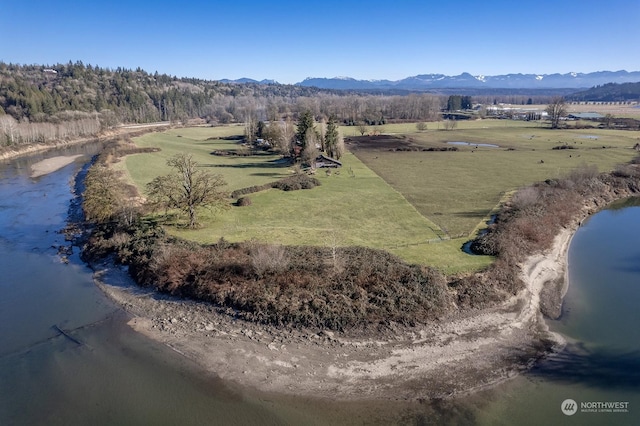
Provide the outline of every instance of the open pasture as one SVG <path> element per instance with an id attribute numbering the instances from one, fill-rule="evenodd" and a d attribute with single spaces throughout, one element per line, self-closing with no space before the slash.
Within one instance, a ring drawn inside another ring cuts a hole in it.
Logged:
<path id="1" fill-rule="evenodd" d="M 384 135 L 361 138 L 349 136 L 353 128 L 343 128 L 349 151 L 342 159 L 344 166 L 338 173 L 327 174 L 320 169 L 316 175 L 322 185 L 313 189 L 288 192 L 273 189 L 249 195 L 253 205 L 244 207 L 231 206 L 221 212 L 201 211 L 199 217 L 202 227 L 196 230 L 169 227 L 171 233 L 202 243 L 213 243 L 222 238 L 231 241 L 255 240 L 288 245 L 360 245 L 387 250 L 412 263 L 428 264 L 449 273 L 463 272 L 480 268 L 488 264 L 492 258 L 467 255 L 459 249 L 489 219 L 490 215 L 513 190 L 537 181 L 560 177 L 578 167 L 594 164 L 601 171 L 610 170 L 638 155 L 632 148 L 640 136 L 637 132 L 592 129 L 578 130 L 550 130 L 537 123 L 502 120 L 479 120 L 459 123 L 458 128 L 450 131 L 437 130 L 437 123 L 428 123 L 428 131 L 417 132 L 414 124 L 383 125 Z M 228 191 L 266 183 L 291 175 L 293 168 L 277 155 L 263 153 L 247 156 L 212 156 L 213 151 L 235 151 L 243 149 L 237 139 L 244 129 L 238 126 L 175 129 L 146 135 L 135 140 L 139 146 L 162 148 L 159 152 L 131 155 L 118 165 L 141 190 L 153 177 L 170 172 L 165 161 L 174 154 L 188 151 L 203 167 L 226 178 Z M 471 145 L 451 145 L 446 142 L 467 142 Z M 437 151 L 454 146 L 458 151 Z M 499 147 L 488 147 L 475 144 L 491 144 Z M 571 149 L 553 149 L 565 146 Z"/>
<path id="2" fill-rule="evenodd" d="M 445 236 L 437 225 L 419 213 L 403 196 L 367 167 L 353 154 L 347 152 L 341 160 L 344 165 L 338 172 L 334 171 L 329 175 L 320 169 L 316 175 L 322 185 L 313 189 L 287 192 L 273 189 L 249 195 L 253 205 L 244 207 L 231 206 L 226 210 L 213 212 L 204 209 L 199 212 L 200 229 L 193 230 L 177 227 L 167 228 L 175 235 L 202 243 L 215 243 L 221 238 L 231 241 L 255 240 L 286 245 L 319 245 L 340 246 L 359 245 L 387 250 L 412 263 L 429 264 L 449 273 L 480 268 L 491 261 L 489 257 L 468 255 L 460 252 L 460 242 L 440 241 Z M 291 175 L 293 169 L 277 155 L 260 154 L 243 157 L 210 155 L 212 151 L 238 150 L 242 146 L 232 137 L 242 133 L 242 127 L 176 129 L 161 133 L 149 134 L 134 140 L 141 147 L 159 147 L 162 151 L 128 156 L 119 166 L 143 192 L 145 185 L 156 176 L 171 172 L 165 163 L 168 158 L 180 152 L 190 152 L 201 166 L 226 177 L 228 191 L 266 183 Z"/>
<path id="3" fill-rule="evenodd" d="M 576 168 L 586 165 L 595 165 L 599 171 L 613 170 L 617 164 L 627 162 L 638 154 L 633 148 L 640 136 L 638 132 L 591 129 L 551 130 L 534 123 L 503 120 L 479 120 L 461 123 L 455 131 L 431 130 L 400 135 L 385 135 L 362 138 L 351 137 L 347 144 L 348 148 L 369 167 L 403 195 L 422 214 L 436 223 L 450 236 L 471 236 L 489 217 L 491 212 L 498 207 L 501 200 L 512 191 L 534 182 L 561 177 Z M 437 149 L 456 146 L 458 151 L 425 151 L 425 149 Z M 465 142 L 470 143 L 452 145 L 448 142 Z M 481 144 L 499 146 L 490 147 Z"/>

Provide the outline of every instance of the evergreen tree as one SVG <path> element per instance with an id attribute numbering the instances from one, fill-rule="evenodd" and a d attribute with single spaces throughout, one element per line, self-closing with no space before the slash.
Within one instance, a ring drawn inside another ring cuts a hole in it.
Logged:
<path id="1" fill-rule="evenodd" d="M 340 135 L 339 134 L 335 116 L 331 115 L 327 123 L 327 127 L 325 135 L 324 142 L 325 148 L 328 155 L 333 158 L 337 158 L 337 148 Z"/>
<path id="2" fill-rule="evenodd" d="M 305 110 L 300 116 L 297 124 L 296 137 L 297 141 L 301 144 L 303 151 L 306 146 L 308 141 L 307 138 L 308 130 L 315 131 L 315 125 L 313 116 L 310 110 Z"/>

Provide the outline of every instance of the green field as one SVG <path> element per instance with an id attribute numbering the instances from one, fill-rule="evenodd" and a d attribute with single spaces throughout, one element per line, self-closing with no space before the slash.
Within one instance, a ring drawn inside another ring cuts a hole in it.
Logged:
<path id="1" fill-rule="evenodd" d="M 537 181 L 560 177 L 582 165 L 596 165 L 599 171 L 610 171 L 618 164 L 627 162 L 638 154 L 632 148 L 637 141 L 638 132 L 591 129 L 585 130 L 551 130 L 524 122 L 501 120 L 485 120 L 460 123 L 459 128 L 453 131 L 431 130 L 417 133 L 415 130 L 407 135 L 414 144 L 423 147 L 435 147 L 450 146 L 446 142 L 490 143 L 500 147 L 458 146 L 459 152 L 391 152 L 387 149 L 370 149 L 353 151 L 363 162 L 403 195 L 422 214 L 438 224 L 451 235 L 470 235 L 509 192 Z M 553 150 L 553 147 L 568 145 L 575 149 Z"/>
<path id="2" fill-rule="evenodd" d="M 459 152 L 395 152 L 373 149 L 357 149 L 342 158 L 344 165 L 339 174 L 326 175 L 322 170 L 316 176 L 323 184 L 315 189 L 287 192 L 273 189 L 250 195 L 253 205 L 246 207 L 233 207 L 216 214 L 203 210 L 198 217 L 203 226 L 197 230 L 169 227 L 171 233 L 203 243 L 213 243 L 222 237 L 230 241 L 255 240 L 292 245 L 361 245 L 388 250 L 413 263 L 428 264 L 451 274 L 482 268 L 492 260 L 487 257 L 466 255 L 459 248 L 484 222 L 505 194 L 519 187 L 536 181 L 557 177 L 582 164 L 596 164 L 601 171 L 612 169 L 616 164 L 629 161 L 637 153 L 631 149 L 638 132 L 590 130 L 572 130 L 552 131 L 531 123 L 500 120 L 462 122 L 454 131 L 437 130 L 437 123 L 428 123 L 428 131 L 417 132 L 414 124 L 382 125 L 385 134 L 405 134 L 414 144 L 425 147 L 446 146 L 447 140 L 498 144 L 500 148 L 459 147 Z M 118 165 L 140 189 L 157 175 L 168 173 L 166 159 L 177 153 L 190 152 L 202 166 L 225 177 L 229 191 L 273 181 L 291 174 L 292 168 L 281 162 L 279 156 L 262 154 L 246 157 L 210 155 L 213 150 L 239 149 L 237 141 L 222 138 L 242 134 L 242 126 L 175 129 L 161 133 L 151 133 L 134 140 L 141 147 L 161 147 L 161 152 L 131 155 Z M 553 146 L 567 143 L 577 147 L 571 150 L 552 150 Z M 342 128 L 345 137 L 359 135 L 354 128 Z"/>

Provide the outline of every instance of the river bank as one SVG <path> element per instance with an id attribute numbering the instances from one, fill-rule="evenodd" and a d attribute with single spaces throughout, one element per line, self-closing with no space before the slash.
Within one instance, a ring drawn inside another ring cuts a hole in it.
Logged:
<path id="1" fill-rule="evenodd" d="M 159 123 L 124 125 L 101 133 L 94 136 L 62 141 L 57 141 L 49 143 L 38 144 L 20 145 L 10 148 L 0 149 L 0 161 L 5 161 L 20 157 L 48 151 L 63 149 L 70 146 L 77 145 L 94 141 L 100 141 L 112 139 L 122 135 L 137 136 L 158 130 L 163 130 L 170 127 L 172 123 L 166 123 Z"/>
<path id="2" fill-rule="evenodd" d="M 178 299 L 138 287 L 124 270 L 107 263 L 96 265 L 95 281 L 100 288 L 132 315 L 129 325 L 135 330 L 174 349 L 224 379 L 262 391 L 338 399 L 427 399 L 448 397 L 490 386 L 515 375 L 527 368 L 531 361 L 564 344 L 560 337 L 549 332 L 539 310 L 551 284 L 564 277 L 567 269 L 567 252 L 575 227 L 565 229 L 557 236 L 552 248 L 545 253 L 529 257 L 520 267 L 527 288 L 502 305 L 491 309 L 460 315 L 423 327 L 391 329 L 375 337 L 324 331 L 292 330 L 240 321 L 209 304 Z"/>

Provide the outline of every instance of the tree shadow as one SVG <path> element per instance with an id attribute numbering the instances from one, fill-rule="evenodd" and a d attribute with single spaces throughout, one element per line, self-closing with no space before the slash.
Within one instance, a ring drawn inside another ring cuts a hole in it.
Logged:
<path id="1" fill-rule="evenodd" d="M 482 219 L 482 218 L 486 217 L 490 210 L 477 209 L 479 210 L 474 210 L 458 212 L 455 212 L 454 215 L 455 216 L 467 218 L 478 218 Z"/>
<path id="2" fill-rule="evenodd" d="M 589 350 L 582 344 L 570 344 L 561 352 L 551 355 L 529 371 L 532 376 L 566 384 L 581 384 L 592 387 L 606 389 L 614 389 L 635 390 L 640 389 L 640 350 L 631 350 L 622 352 L 606 349 Z"/>
<path id="3" fill-rule="evenodd" d="M 256 162 L 233 164 L 210 164 L 202 165 L 203 167 L 222 168 L 238 168 L 240 169 L 257 168 L 267 169 L 272 168 L 285 168 L 290 167 L 291 163 L 290 161 L 281 159 L 275 159 L 273 160 Z M 245 159 L 248 157 L 234 157 L 237 158 L 241 158 Z"/>

